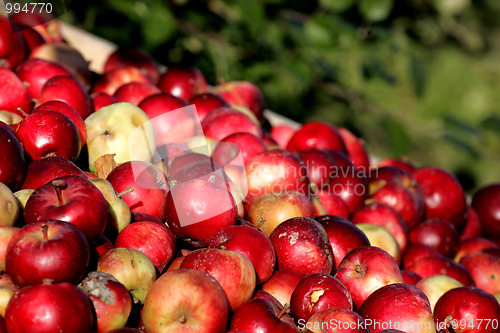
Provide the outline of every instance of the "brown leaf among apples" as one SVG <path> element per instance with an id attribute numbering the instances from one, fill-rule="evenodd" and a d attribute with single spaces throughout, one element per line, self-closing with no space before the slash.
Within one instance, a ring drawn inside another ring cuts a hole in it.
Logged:
<path id="1" fill-rule="evenodd" d="M 105 154 L 100 157 L 96 160 L 94 164 L 96 171 L 96 177 L 106 179 L 109 174 L 117 165 L 116 160 L 115 162 L 114 158 L 117 154 Z"/>

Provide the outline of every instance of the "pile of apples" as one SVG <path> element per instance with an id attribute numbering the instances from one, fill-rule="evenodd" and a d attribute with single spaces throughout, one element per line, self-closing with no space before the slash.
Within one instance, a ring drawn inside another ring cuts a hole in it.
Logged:
<path id="1" fill-rule="evenodd" d="M 150 56 L 136 49 L 119 49 L 110 55 L 100 75 L 89 70 L 88 63 L 76 49 L 65 43 L 56 19 L 43 23 L 36 14 L 10 18 L 25 29 L 13 33 L 8 19 L 0 18 L 0 218 L 0 332 L 72 332 L 119 332 L 276 333 L 284 332 L 347 333 L 500 332 L 500 183 L 487 186 L 468 197 L 452 173 L 435 166 L 417 167 L 408 160 L 383 159 L 375 163 L 361 140 L 348 130 L 323 122 L 310 122 L 300 126 L 270 125 L 260 89 L 248 81 L 225 82 L 211 87 L 197 68 L 175 66 L 162 71 Z"/>

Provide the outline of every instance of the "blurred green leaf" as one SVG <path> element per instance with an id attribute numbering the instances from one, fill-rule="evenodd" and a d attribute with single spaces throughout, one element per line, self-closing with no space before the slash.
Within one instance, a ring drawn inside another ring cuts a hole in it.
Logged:
<path id="1" fill-rule="evenodd" d="M 334 11 L 340 12 L 344 11 L 348 9 L 353 5 L 354 1 L 355 0 L 319 0 L 320 4 L 326 9 Z"/>
<path id="2" fill-rule="evenodd" d="M 385 128 L 390 147 L 391 152 L 392 156 L 399 157 L 405 155 L 410 151 L 411 145 L 411 139 L 405 126 L 398 121 L 392 118 L 385 118 L 382 124 L 383 128 Z"/>
<path id="3" fill-rule="evenodd" d="M 462 152 L 475 159 L 478 159 L 480 156 L 480 154 L 477 148 L 476 148 L 471 144 L 465 140 L 449 133 L 447 133 L 443 135 L 444 140 L 452 144 L 456 147 Z"/>
<path id="4" fill-rule="evenodd" d="M 143 34 L 147 46 L 156 46 L 168 40 L 176 31 L 176 25 L 174 17 L 166 7 L 159 5 L 153 5 L 145 12 L 141 21 Z"/>
<path id="5" fill-rule="evenodd" d="M 383 21 L 388 17 L 392 10 L 394 0 L 358 0 L 358 8 L 363 17 L 367 20 L 373 22 Z"/>
<path id="6" fill-rule="evenodd" d="M 427 82 L 427 74 L 426 69 L 423 63 L 414 56 L 410 58 L 409 69 L 410 77 L 413 89 L 415 93 L 418 97 L 422 97 L 425 91 L 426 86 Z"/>

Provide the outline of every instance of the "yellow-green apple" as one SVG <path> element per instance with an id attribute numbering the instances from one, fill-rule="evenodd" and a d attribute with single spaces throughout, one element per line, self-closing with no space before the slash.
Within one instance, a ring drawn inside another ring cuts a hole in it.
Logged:
<path id="1" fill-rule="evenodd" d="M 272 276 L 267 282 L 262 285 L 262 290 L 267 292 L 278 300 L 284 306 L 290 303 L 291 296 L 297 285 L 302 279 L 304 275 L 293 271 L 279 270 L 279 269 L 274 272 Z"/>
<path id="2" fill-rule="evenodd" d="M 335 264 L 331 246 L 326 232 L 320 223 L 310 218 L 304 217 L 296 217 L 287 220 L 278 225 L 270 235 L 270 239 L 276 251 L 278 265 L 279 269 L 286 270 L 290 270 L 307 275 L 314 273 L 330 273 Z"/>
<path id="3" fill-rule="evenodd" d="M 357 313 L 351 310 L 340 308 L 330 308 L 318 312 L 311 316 L 307 322 L 299 320 L 297 327 L 307 329 L 307 333 L 368 333 L 370 332 L 364 319 Z"/>
<path id="4" fill-rule="evenodd" d="M 152 333 L 161 333 L 165 332 L 178 333 L 201 333 L 224 332 L 228 321 L 229 305 L 223 290 L 218 282 L 210 275 L 201 271 L 193 269 L 180 268 L 163 274 L 153 285 L 147 295 L 142 312 L 142 319 L 146 331 Z"/>
<path id="5" fill-rule="evenodd" d="M 394 237 L 385 227 L 377 225 L 366 223 L 360 223 L 355 225 L 365 234 L 369 241 L 370 245 L 378 247 L 382 249 L 391 255 L 395 259 L 398 264 L 401 264 L 402 258 L 400 249 L 397 241 Z"/>
<path id="6" fill-rule="evenodd" d="M 434 310 L 435 304 L 441 296 L 449 290 L 456 288 L 463 287 L 463 285 L 458 281 L 448 276 L 444 275 L 435 275 L 420 280 L 414 285 L 423 291 L 426 295 L 429 300 L 430 305 L 433 312 Z"/>
<path id="7" fill-rule="evenodd" d="M 17 286 L 40 284 L 45 280 L 50 280 L 56 283 L 64 282 L 77 283 L 83 276 L 89 263 L 90 250 L 88 243 L 83 234 L 77 227 L 67 222 L 51 220 L 44 220 L 33 223 L 27 224 L 14 234 L 7 247 L 5 258 L 5 269 Z"/>
<path id="8" fill-rule="evenodd" d="M 91 244 L 102 235 L 105 228 L 108 215 L 108 206 L 106 201 L 99 189 L 89 180 L 80 176 L 69 175 L 67 176 L 59 177 L 40 187 L 33 192 L 26 203 L 24 214 L 24 219 L 26 223 L 33 223 L 42 219 L 51 219 L 63 221 L 71 223 L 79 228 Z"/>
<path id="9" fill-rule="evenodd" d="M 435 306 L 434 311 L 434 318 L 437 324 L 437 328 L 440 332 L 447 333 L 455 332 L 458 333 L 493 333 L 498 332 L 498 321 L 500 317 L 500 305 L 496 299 L 490 294 L 478 288 L 470 287 L 466 286 L 449 290 L 444 295 L 440 297 Z"/>
<path id="10" fill-rule="evenodd" d="M 133 297 L 134 302 L 144 303 L 147 294 L 157 277 L 155 267 L 151 260 L 144 254 L 138 250 L 126 248 L 115 248 L 108 251 L 98 259 L 97 271 L 107 273 L 112 275 L 130 291 Z"/>
<path id="11" fill-rule="evenodd" d="M 13 192 L 9 188 L 8 186 L 0 182 L 0 226 L 13 226 L 17 219 L 19 215 L 20 209 L 19 203 Z"/>
<path id="12" fill-rule="evenodd" d="M 353 303 L 351 295 L 348 289 L 338 280 L 329 274 L 319 273 L 315 273 L 304 277 L 298 284 L 291 296 L 290 309 L 296 321 L 308 321 L 311 316 L 320 311 L 331 308 L 340 308 L 353 310 Z"/>
<path id="13" fill-rule="evenodd" d="M 3 319 L 5 316 L 6 309 L 10 300 L 16 291 L 19 289 L 14 283 L 8 274 L 8 273 L 2 271 L 0 274 L 0 315 Z"/>
<path id="14" fill-rule="evenodd" d="M 110 182 L 108 180 L 101 178 L 94 178 L 89 180 L 99 189 L 107 203 L 108 209 L 108 215 L 104 233 L 110 237 L 115 239 L 119 232 L 123 230 L 126 226 L 130 224 L 132 215 L 130 208 L 127 204 L 117 193 Z"/>
<path id="15" fill-rule="evenodd" d="M 344 258 L 347 253 L 356 248 L 371 245 L 365 234 L 356 226 L 351 222 L 343 217 L 330 215 L 320 216 L 315 218 L 324 228 L 327 233 L 329 241 L 331 245 L 335 263 L 338 265 Z"/>
<path id="16" fill-rule="evenodd" d="M 436 327 L 430 306 L 429 301 L 424 293 L 418 288 L 414 286 L 402 283 L 393 283 L 395 284 L 386 285 L 375 291 L 364 301 L 358 312 L 365 320 L 370 329 L 374 333 L 389 329 L 402 330 L 407 333 L 436 333 Z"/>
<path id="17" fill-rule="evenodd" d="M 244 225 L 232 225 L 222 230 L 218 233 L 210 240 L 209 247 L 239 252 L 247 257 L 251 261 L 256 273 L 256 282 L 258 285 L 264 283 L 270 279 L 274 271 L 276 262 L 276 256 L 274 248 L 268 237 L 260 231 L 252 227 Z"/>
<path id="18" fill-rule="evenodd" d="M 97 329 L 97 333 L 106 333 L 114 329 L 125 327 L 132 309 L 132 299 L 127 288 L 111 275 L 103 272 L 91 271 L 77 286 L 89 297 L 92 302 L 94 310 L 96 314 Z"/>
<path id="19" fill-rule="evenodd" d="M 250 299 L 254 292 L 256 285 L 256 276 L 254 268 L 250 260 L 240 252 L 211 248 L 206 249 L 198 249 L 188 254 L 181 264 L 181 268 L 190 268 L 199 270 L 211 275 L 218 281 L 227 297 L 230 307 L 232 311 L 236 310 L 239 306 Z"/>
<path id="20" fill-rule="evenodd" d="M 301 193 L 296 191 L 285 191 L 279 192 L 267 193 L 257 197 L 250 208 L 248 214 L 248 218 L 251 223 L 269 236 L 278 225 L 291 218 L 300 217 L 314 218 L 314 208 L 308 197 Z"/>
<path id="21" fill-rule="evenodd" d="M 90 300 L 82 290 L 70 283 L 65 282 L 54 284 L 39 284 L 22 288 L 17 291 L 11 299 L 7 307 L 5 317 L 5 321 L 8 332 L 66 332 L 83 333 L 91 331 L 94 321 L 94 316 Z"/>
<path id="22" fill-rule="evenodd" d="M 140 251 L 149 257 L 155 266 L 160 274 L 175 255 L 176 239 L 172 231 L 167 226 L 153 222 L 147 221 L 138 221 L 130 224 L 120 231 L 114 243 L 115 247 L 132 248 Z"/>
<path id="23" fill-rule="evenodd" d="M 29 163 L 24 181 L 19 189 L 37 189 L 54 179 L 68 175 L 75 175 L 87 178 L 86 174 L 72 162 L 65 158 L 57 156 L 49 156 Z"/>
<path id="24" fill-rule="evenodd" d="M 130 103 L 123 102 L 113 104 L 103 107 L 85 119 L 85 124 L 87 132 L 87 143 L 89 159 L 89 171 L 95 172 L 94 162 L 100 157 L 106 154 L 115 154 L 115 161 L 120 164 L 132 160 L 130 159 L 149 162 L 156 150 L 154 129 L 149 117 L 138 107 Z"/>
<path id="25" fill-rule="evenodd" d="M 293 319 L 286 313 L 285 309 L 281 309 L 280 307 L 269 300 L 257 298 L 258 299 L 252 299 L 243 304 L 232 314 L 230 324 L 230 332 L 245 332 L 249 333 L 268 332 L 293 333 L 298 331 Z"/>
<path id="26" fill-rule="evenodd" d="M 354 249 L 347 254 L 339 265 L 334 276 L 347 287 L 351 293 L 354 305 L 359 309 L 361 305 L 371 294 L 380 288 L 389 284 L 402 283 L 402 278 L 399 266 L 393 257 L 388 253 L 380 248 L 373 246 L 365 246 Z"/>

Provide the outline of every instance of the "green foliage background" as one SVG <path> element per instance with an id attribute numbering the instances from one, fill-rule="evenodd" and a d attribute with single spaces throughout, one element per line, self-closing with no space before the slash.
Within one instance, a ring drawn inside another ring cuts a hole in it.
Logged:
<path id="1" fill-rule="evenodd" d="M 178 64 L 193 65 L 200 68 L 212 85 L 222 80 L 248 80 L 257 84 L 263 91 L 269 108 L 297 121 L 324 120 L 349 128 L 364 138 L 371 154 L 381 158 L 406 156 L 418 166 L 433 165 L 445 168 L 456 174 L 466 189 L 471 191 L 483 184 L 500 181 L 500 31 L 500 0 L 289 0 L 208 0 L 90 0 L 86 1 L 66 0 L 68 13 L 61 18 L 122 46 L 139 47 L 151 53 L 158 62 L 167 65 Z"/>

